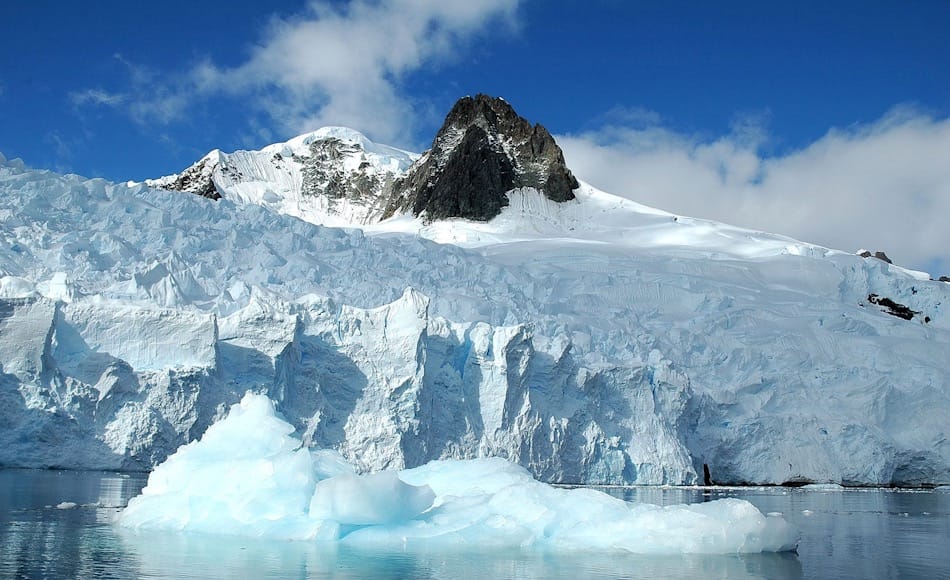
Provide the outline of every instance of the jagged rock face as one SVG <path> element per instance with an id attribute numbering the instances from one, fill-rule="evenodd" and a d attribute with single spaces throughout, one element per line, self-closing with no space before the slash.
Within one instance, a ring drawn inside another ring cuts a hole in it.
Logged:
<path id="1" fill-rule="evenodd" d="M 310 146 L 310 156 L 302 158 L 294 155 L 294 160 L 301 164 L 302 183 L 301 188 L 302 195 L 309 196 L 325 195 L 328 199 L 331 212 L 340 200 L 346 200 L 368 208 L 367 216 L 377 216 L 379 208 L 393 181 L 393 173 L 381 171 L 366 158 L 366 153 L 359 144 L 331 137 L 314 141 Z M 347 167 L 346 159 L 359 159 L 359 163 L 354 167 Z"/>
<path id="2" fill-rule="evenodd" d="M 218 164 L 211 162 L 207 157 L 202 159 L 172 179 L 156 185 L 163 189 L 187 192 L 218 201 L 222 197 L 214 183 L 213 174 Z"/>
<path id="3" fill-rule="evenodd" d="M 578 182 L 566 167 L 562 152 L 546 128 L 527 122 L 503 99 L 480 95 L 460 99 L 449 113 L 430 150 L 419 159 L 409 153 L 373 143 L 353 130 L 330 127 L 255 151 L 212 152 L 181 173 L 145 182 L 150 187 L 194 193 L 207 198 L 259 204 L 318 223 L 370 224 L 404 211 L 433 220 L 459 217 L 487 222 L 508 205 L 507 192 L 521 188 L 536 189 L 555 202 L 572 201 Z"/>
<path id="4" fill-rule="evenodd" d="M 518 188 L 533 188 L 541 191 L 551 200 L 561 202 L 573 199 L 578 183 L 565 164 L 562 152 L 548 131 L 541 125 L 533 125 L 518 115 L 504 99 L 479 95 L 460 99 L 453 108 L 436 137 L 430 150 L 409 170 L 408 174 L 394 183 L 391 201 L 383 217 L 410 209 L 416 215 L 425 215 L 430 221 L 454 217 L 486 221 L 495 217 L 508 202 L 506 192 Z"/>
<path id="5" fill-rule="evenodd" d="M 416 216 L 425 212 L 430 219 L 436 220 L 453 217 L 460 217 L 476 219 L 488 219 L 498 214 L 507 203 L 504 193 L 515 187 L 515 166 L 481 127 L 476 126 L 466 132 L 454 154 L 449 157 L 438 176 L 437 181 L 430 187 L 420 187 L 413 201 L 412 210 Z"/>

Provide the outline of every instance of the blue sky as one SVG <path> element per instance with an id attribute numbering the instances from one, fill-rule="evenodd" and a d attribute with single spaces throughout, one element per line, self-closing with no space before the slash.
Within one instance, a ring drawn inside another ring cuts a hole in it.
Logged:
<path id="1" fill-rule="evenodd" d="M 885 250 L 912 267 L 950 270 L 950 238 L 936 216 L 950 214 L 950 62 L 950 3 L 945 1 L 807 2 L 788 3 L 591 0 L 483 0 L 479 1 L 395 0 L 332 2 L 171 1 L 147 4 L 102 0 L 92 3 L 38 0 L 4 6 L 0 35 L 0 154 L 23 158 L 28 165 L 120 180 L 159 176 L 182 169 L 211 149 L 256 148 L 326 124 L 347 124 L 382 142 L 417 150 L 425 148 L 456 97 L 479 92 L 505 96 L 525 117 L 545 125 L 560 139 L 575 173 L 603 189 L 674 211 L 782 233 L 850 251 L 862 247 Z"/>

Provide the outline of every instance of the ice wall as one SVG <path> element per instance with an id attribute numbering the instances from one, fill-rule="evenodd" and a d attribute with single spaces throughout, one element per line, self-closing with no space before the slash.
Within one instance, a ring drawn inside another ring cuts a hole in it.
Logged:
<path id="1" fill-rule="evenodd" d="M 8 465 L 101 468 L 148 468 L 203 431 L 237 395 L 249 387 L 271 395 L 308 445 L 337 449 L 362 471 L 410 467 L 438 458 L 507 457 L 550 481 L 616 483 L 667 483 L 696 481 L 689 454 L 680 441 L 675 422 L 682 416 L 689 393 L 688 381 L 662 368 L 590 370 L 571 361 L 568 344 L 562 344 L 556 358 L 536 350 L 529 332 L 522 326 L 461 325 L 428 315 L 428 298 L 409 289 L 396 302 L 371 310 L 334 306 L 325 300 L 264 306 L 255 298 L 243 309 L 219 320 L 199 313 L 142 307 L 55 303 L 42 298 L 3 300 L 4 350 L 8 357 L 4 364 L 24 401 L 2 411 L 13 421 L 31 406 L 41 412 L 41 424 L 89 450 L 75 456 L 27 441 L 16 429 L 4 435 L 23 444 L 0 450 L 0 461 Z M 657 372 L 666 372 L 651 389 L 629 388 Z M 654 389 L 665 391 L 669 401 L 656 404 Z M 77 425 L 84 428 L 81 436 L 65 434 Z"/>
<path id="2" fill-rule="evenodd" d="M 247 390 L 269 395 L 306 445 L 339 450 L 360 472 L 417 467 L 431 460 L 501 457 L 520 464 L 542 480 L 570 483 L 696 483 L 708 464 L 714 482 L 733 483 L 829 482 L 851 484 L 940 484 L 950 481 L 950 358 L 950 321 L 945 314 L 950 287 L 881 262 L 705 222 L 693 223 L 654 211 L 630 214 L 625 204 L 605 205 L 581 190 L 574 213 L 541 205 L 549 232 L 526 228 L 533 216 L 504 212 L 495 231 L 479 230 L 482 247 L 466 249 L 405 235 L 317 227 L 261 208 L 30 170 L 15 161 L 0 166 L 0 466 L 151 469 L 183 444 L 195 440 Z M 899 319 L 866 299 L 873 292 L 930 318 Z M 624 235 L 574 241 L 554 233 L 599 228 Z M 510 211 L 535 211 L 523 203 Z"/>

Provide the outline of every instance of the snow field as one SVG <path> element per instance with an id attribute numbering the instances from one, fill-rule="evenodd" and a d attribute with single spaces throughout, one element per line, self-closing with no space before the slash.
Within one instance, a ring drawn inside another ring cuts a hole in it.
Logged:
<path id="1" fill-rule="evenodd" d="M 454 221 L 429 224 L 403 215 L 366 230 L 319 227 L 260 206 L 29 170 L 16 160 L 0 163 L 0 419 L 0 464 L 8 466 L 149 469 L 201 433 L 248 389 L 266 390 L 307 446 L 337 449 L 360 473 L 417 466 L 433 460 L 504 456 L 545 481 L 576 483 L 692 484 L 700 480 L 704 462 L 718 483 L 942 484 L 950 481 L 950 357 L 949 286 L 888 264 L 759 232 L 665 214 L 583 186 L 576 201 L 558 205 L 529 190 L 512 192 L 510 206 L 488 225 Z M 866 299 L 872 292 L 930 316 L 930 322 L 897 319 Z"/>

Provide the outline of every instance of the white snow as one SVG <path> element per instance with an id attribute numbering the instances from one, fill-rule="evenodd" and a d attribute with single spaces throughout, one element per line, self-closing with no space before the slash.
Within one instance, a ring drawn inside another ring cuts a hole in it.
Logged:
<path id="1" fill-rule="evenodd" d="M 794 550 L 798 543 L 797 533 L 781 517 L 765 516 L 747 501 L 728 499 L 701 504 L 660 507 L 647 504 L 629 504 L 592 489 L 556 489 L 533 479 L 523 468 L 499 459 L 437 461 L 409 470 L 356 475 L 347 471 L 321 479 L 310 452 L 289 434 L 295 429 L 276 415 L 272 402 L 265 396 L 247 393 L 226 418 L 212 425 L 200 440 L 184 446 L 151 473 L 146 487 L 116 519 L 119 526 L 142 530 L 172 530 L 300 540 L 340 541 L 347 544 L 400 547 L 408 545 L 447 545 L 625 551 L 639 553 L 751 553 Z M 316 462 L 326 462 L 325 452 Z"/>
<path id="2" fill-rule="evenodd" d="M 541 193 L 532 189 L 513 190 L 509 195 L 509 204 L 499 216 L 489 222 L 476 222 L 459 219 L 445 220 L 427 224 L 421 219 L 402 215 L 380 223 L 361 226 L 369 234 L 381 234 L 393 232 L 414 233 L 437 242 L 471 248 L 491 247 L 493 252 L 505 252 L 505 246 L 521 242 L 555 243 L 560 247 L 576 244 L 595 244 L 607 246 L 614 251 L 661 252 L 668 255 L 684 254 L 691 258 L 722 259 L 737 258 L 756 259 L 786 255 L 824 257 L 844 253 L 797 241 L 788 237 L 745 229 L 707 220 L 678 216 L 602 192 L 582 182 L 581 187 L 575 191 L 576 200 L 560 203 L 549 200 Z"/>
<path id="3" fill-rule="evenodd" d="M 335 160 L 336 165 L 348 174 L 364 169 L 370 175 L 396 175 L 404 173 L 419 155 L 384 145 L 376 144 L 357 131 L 342 127 L 326 127 L 279 143 L 269 145 L 258 151 L 237 151 L 230 153 L 214 150 L 199 161 L 202 174 L 211 176 L 219 190 L 223 190 L 225 199 L 238 203 L 260 205 L 271 209 L 278 213 L 302 218 L 312 223 L 339 227 L 364 223 L 373 219 L 379 208 L 355 204 L 346 199 L 331 200 L 327 196 L 309 194 L 304 191 L 304 164 L 311 156 L 310 145 L 318 141 L 332 139 L 354 146 L 355 150 Z M 146 180 L 145 185 L 162 186 L 173 183 L 180 175 L 176 174 L 153 180 Z"/>
<path id="4" fill-rule="evenodd" d="M 896 266 L 778 236 L 665 213 L 581 185 L 575 201 L 557 205 L 532 190 L 511 192 L 509 206 L 493 222 L 425 222 L 403 215 L 362 229 L 321 227 L 295 218 L 348 221 L 347 216 L 291 209 L 295 178 L 269 161 L 274 153 L 247 152 L 245 196 L 235 185 L 220 202 L 183 194 L 27 169 L 17 160 L 0 162 L 0 420 L 0 464 L 12 466 L 149 469 L 198 436 L 248 389 L 267 393 L 307 447 L 337 450 L 358 473 L 418 467 L 432 460 L 503 457 L 547 482 L 616 484 L 695 484 L 707 463 L 717 483 L 825 482 L 843 484 L 944 484 L 950 481 L 950 317 L 950 287 Z M 349 130 L 329 129 L 273 146 L 293 153 L 321 134 L 359 142 L 375 171 L 407 166 L 413 156 L 372 144 Z M 922 313 L 907 322 L 868 302 L 872 293 Z M 254 163 L 266 158 L 270 168 L 257 175 Z M 325 469 L 346 469 L 330 460 Z"/>

